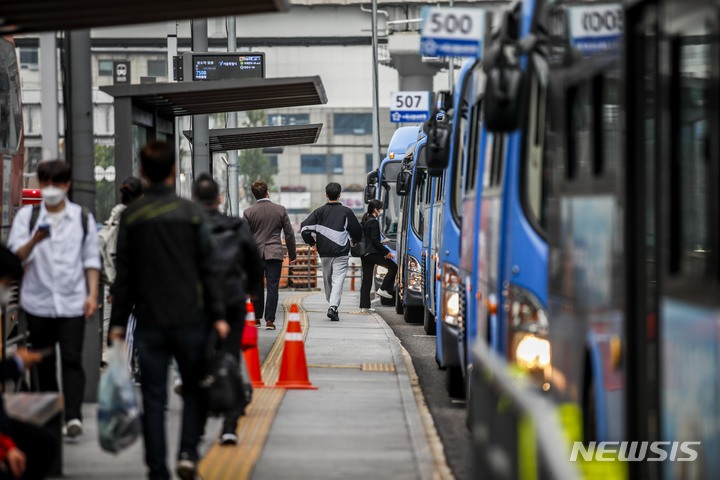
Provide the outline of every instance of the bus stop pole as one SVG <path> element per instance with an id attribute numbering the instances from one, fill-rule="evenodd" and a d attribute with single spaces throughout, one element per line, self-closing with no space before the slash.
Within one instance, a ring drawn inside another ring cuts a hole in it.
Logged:
<path id="1" fill-rule="evenodd" d="M 228 153 L 228 177 L 227 193 L 229 197 L 229 204 L 230 206 L 228 214 L 232 215 L 239 215 L 239 182 L 238 159 L 238 150 L 230 150 Z M 236 16 L 229 16 L 227 19 L 228 43 L 228 53 L 237 51 Z M 228 128 L 237 128 L 237 112 L 229 112 L 227 120 Z"/>
<path id="2" fill-rule="evenodd" d="M 193 115 L 192 120 L 193 140 L 192 144 L 193 152 L 193 180 L 202 173 L 211 173 L 210 163 L 209 140 L 209 115 Z M 196 52 L 208 52 L 208 28 L 207 19 L 197 19 L 192 21 L 192 50 Z"/>
<path id="3" fill-rule="evenodd" d="M 373 127 L 373 168 L 378 168 L 380 164 L 380 132 L 379 121 L 378 76 L 378 26 L 377 17 L 378 13 L 377 4 L 377 0 L 372 0 L 372 71 L 373 79 L 372 83 L 373 107 L 372 115 Z"/>

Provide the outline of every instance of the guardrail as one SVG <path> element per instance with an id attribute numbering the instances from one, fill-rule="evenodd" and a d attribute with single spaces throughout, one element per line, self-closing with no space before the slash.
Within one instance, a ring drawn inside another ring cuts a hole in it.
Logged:
<path id="1" fill-rule="evenodd" d="M 568 445 L 557 411 L 557 406 L 551 402 L 533 385 L 525 379 L 514 376 L 506 363 L 484 344 L 480 342 L 471 349 L 474 368 L 472 373 L 473 393 L 468 404 L 474 447 L 474 478 L 508 479 L 537 479 L 572 480 L 581 478 L 581 472 L 570 462 Z"/>

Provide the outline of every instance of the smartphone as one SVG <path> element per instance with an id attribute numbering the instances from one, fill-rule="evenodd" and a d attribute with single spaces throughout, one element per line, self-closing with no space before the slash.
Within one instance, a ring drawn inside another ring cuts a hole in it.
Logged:
<path id="1" fill-rule="evenodd" d="M 48 224 L 42 224 L 38 226 L 38 231 L 50 232 L 51 226 Z"/>

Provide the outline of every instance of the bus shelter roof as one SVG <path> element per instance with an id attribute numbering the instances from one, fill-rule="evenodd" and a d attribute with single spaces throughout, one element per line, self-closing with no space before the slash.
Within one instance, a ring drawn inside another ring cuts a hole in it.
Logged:
<path id="1" fill-rule="evenodd" d="M 155 84 L 117 85 L 100 87 L 100 90 L 118 99 L 130 97 L 134 106 L 150 112 L 154 112 L 163 118 L 172 118 L 177 116 L 196 115 L 312 105 L 327 104 L 327 97 L 320 76 L 305 77 L 227 80 L 200 82 L 186 82 Z"/>
<path id="2" fill-rule="evenodd" d="M 155 0 L 150 4 L 144 0 L 2 0 L 0 10 L 0 35 L 20 33 L 78 29 L 176 20 L 287 11 L 288 0 L 205 0 L 201 2 L 194 0 Z"/>
<path id="3" fill-rule="evenodd" d="M 211 129 L 209 133 L 209 147 L 211 153 L 238 150 L 308 144 L 316 143 L 322 128 L 322 124 L 309 124 L 308 125 L 274 126 L 241 128 Z M 192 130 L 187 130 L 183 133 L 192 143 L 193 135 Z"/>

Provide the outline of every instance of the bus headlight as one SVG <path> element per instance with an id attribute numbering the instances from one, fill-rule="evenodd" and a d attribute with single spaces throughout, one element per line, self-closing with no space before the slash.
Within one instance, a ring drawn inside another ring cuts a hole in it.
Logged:
<path id="1" fill-rule="evenodd" d="M 533 335 L 528 335 L 522 337 L 517 344 L 515 351 L 515 355 L 516 363 L 521 367 L 529 371 L 536 370 L 544 370 L 550 366 L 551 355 L 550 350 L 550 344 L 548 340 L 536 337 Z"/>
<path id="2" fill-rule="evenodd" d="M 407 267 L 407 288 L 415 292 L 420 292 L 422 289 L 422 276 L 420 264 L 417 259 L 411 256 L 408 256 Z"/>
<path id="3" fill-rule="evenodd" d="M 511 332 L 509 350 L 509 360 L 521 368 L 538 376 L 547 378 L 550 372 L 552 356 L 550 343 L 547 339 L 549 328 L 546 313 L 540 301 L 530 291 L 511 284 L 508 292 L 505 307 Z"/>
<path id="4" fill-rule="evenodd" d="M 445 264 L 443 273 L 442 292 L 443 303 L 442 305 L 443 313 L 442 317 L 447 325 L 458 326 L 462 320 L 462 314 L 460 302 L 461 284 L 459 274 L 456 268 Z"/>

